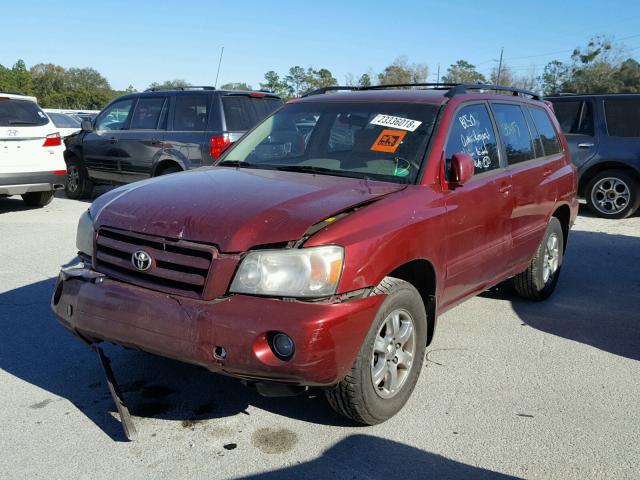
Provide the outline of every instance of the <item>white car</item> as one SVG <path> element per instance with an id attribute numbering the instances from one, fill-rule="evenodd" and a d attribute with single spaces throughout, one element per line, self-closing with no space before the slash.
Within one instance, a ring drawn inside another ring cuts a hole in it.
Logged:
<path id="1" fill-rule="evenodd" d="M 70 115 L 64 113 L 56 112 L 49 111 L 45 109 L 45 112 L 53 122 L 63 138 L 76 133 L 81 130 L 81 122 L 76 118 Z"/>
<path id="2" fill-rule="evenodd" d="M 44 206 L 51 202 L 55 190 L 64 188 L 67 170 L 63 155 L 64 147 L 59 130 L 39 106 L 35 97 L 0 92 L 0 196 L 21 195 L 25 203 L 30 206 Z"/>

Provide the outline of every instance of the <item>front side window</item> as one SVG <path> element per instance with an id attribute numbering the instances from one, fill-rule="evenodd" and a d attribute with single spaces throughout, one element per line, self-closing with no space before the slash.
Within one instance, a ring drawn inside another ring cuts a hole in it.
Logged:
<path id="1" fill-rule="evenodd" d="M 202 131 L 206 130 L 208 121 L 208 97 L 204 95 L 181 95 L 176 97 L 175 102 L 173 129 L 176 131 Z"/>
<path id="2" fill-rule="evenodd" d="M 432 105 L 389 102 L 388 103 L 328 102 L 303 102 L 289 104 L 268 118 L 233 147 L 219 165 L 231 164 L 248 167 L 297 171 L 320 174 L 376 179 L 400 183 L 414 183 L 426 153 L 426 146 L 432 131 L 438 108 Z"/>
<path id="3" fill-rule="evenodd" d="M 543 108 L 529 107 L 529 111 L 531 114 L 538 131 L 539 131 L 545 155 L 550 155 L 558 153 L 561 151 L 561 145 L 556 133 L 555 129 L 546 111 Z"/>
<path id="4" fill-rule="evenodd" d="M 519 105 L 494 103 L 492 105 L 497 125 L 506 153 L 508 164 L 515 164 L 535 158 L 531 136 L 522 110 Z"/>
<path id="5" fill-rule="evenodd" d="M 96 121 L 96 130 L 122 130 L 126 128 L 128 119 L 130 114 L 134 99 L 125 99 L 127 100 L 118 101 L 106 108 L 98 117 Z"/>
<path id="6" fill-rule="evenodd" d="M 165 101 L 165 97 L 154 97 L 150 98 L 140 98 L 134 111 L 131 122 L 130 129 L 156 129 Z"/>
<path id="7" fill-rule="evenodd" d="M 500 167 L 498 151 L 495 133 L 487 108 L 484 104 L 476 104 L 463 107 L 456 114 L 448 138 L 445 154 L 447 166 L 449 166 L 454 153 L 467 153 L 472 157 L 475 166 L 474 171 L 475 175 L 488 171 L 496 169 Z"/>
<path id="8" fill-rule="evenodd" d="M 609 135 L 621 137 L 640 137 L 640 99 L 608 99 L 604 101 L 605 107 L 605 113 Z"/>

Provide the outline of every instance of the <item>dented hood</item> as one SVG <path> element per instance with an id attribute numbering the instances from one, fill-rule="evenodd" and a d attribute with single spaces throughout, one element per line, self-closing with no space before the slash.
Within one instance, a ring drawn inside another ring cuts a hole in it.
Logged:
<path id="1" fill-rule="evenodd" d="M 285 242 L 301 238 L 310 226 L 340 212 L 382 196 L 403 189 L 406 185 L 360 179 L 282 171 L 215 167 L 165 176 L 124 186 L 107 193 L 97 199 L 90 209 L 97 228 L 105 226 L 158 236 L 214 244 L 223 252 L 243 252 L 255 246 Z"/>

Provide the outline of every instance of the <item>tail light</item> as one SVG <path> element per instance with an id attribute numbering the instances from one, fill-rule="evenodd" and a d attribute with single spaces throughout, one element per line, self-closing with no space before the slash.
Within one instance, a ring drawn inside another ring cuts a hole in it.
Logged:
<path id="1" fill-rule="evenodd" d="M 59 133 L 57 131 L 56 133 L 50 134 L 45 137 L 45 140 L 42 146 L 45 147 L 50 147 L 61 146 L 62 144 L 62 139 Z"/>
<path id="2" fill-rule="evenodd" d="M 217 160 L 222 154 L 232 143 L 230 139 L 228 134 L 223 134 L 223 135 L 211 137 L 210 142 L 210 153 L 214 160 Z"/>

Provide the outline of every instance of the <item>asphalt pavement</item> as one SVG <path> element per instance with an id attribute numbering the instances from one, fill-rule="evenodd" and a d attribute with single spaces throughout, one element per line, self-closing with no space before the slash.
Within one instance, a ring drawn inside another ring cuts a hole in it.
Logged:
<path id="1" fill-rule="evenodd" d="M 493 289 L 442 315 L 413 397 L 397 417 L 375 427 L 358 427 L 333 413 L 318 390 L 294 398 L 262 398 L 235 380 L 170 360 L 113 346 L 106 347 L 138 429 L 138 441 L 126 443 L 96 355 L 57 324 L 50 311 L 49 300 L 59 268 L 74 258 L 76 221 L 88 204 L 58 196 L 47 208 L 27 209 L 17 197 L 0 200 L 0 479 L 69 478 L 146 478 L 357 479 L 422 478 L 429 479 L 524 478 L 547 479 L 640 479 L 640 216 L 615 222 L 597 219 L 583 210 L 571 234 L 559 285 L 553 297 L 542 304 L 519 300 L 507 283 Z"/>

